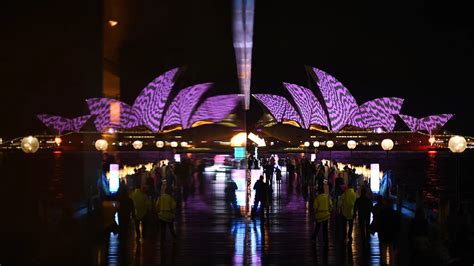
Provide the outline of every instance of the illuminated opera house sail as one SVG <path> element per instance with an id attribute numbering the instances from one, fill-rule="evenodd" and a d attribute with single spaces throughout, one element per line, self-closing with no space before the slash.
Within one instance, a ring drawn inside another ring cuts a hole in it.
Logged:
<path id="1" fill-rule="evenodd" d="M 60 134 L 67 131 L 78 132 L 90 118 L 94 116 L 94 124 L 97 131 L 103 132 L 109 129 L 124 130 L 142 126 L 154 132 L 161 132 L 172 129 L 187 129 L 203 123 L 219 123 L 228 117 L 242 99 L 238 94 L 218 95 L 202 99 L 205 92 L 211 87 L 213 83 L 196 84 L 183 89 L 172 99 L 169 97 L 174 86 L 176 75 L 179 68 L 175 68 L 157 77 L 144 88 L 131 106 L 116 99 L 104 98 L 91 98 L 86 101 L 91 114 L 72 119 L 42 114 L 37 116 L 45 125 Z"/>
<path id="2" fill-rule="evenodd" d="M 393 97 L 387 97 L 377 98 L 359 105 L 346 87 L 334 77 L 323 71 L 316 68 L 309 69 L 310 74 L 316 82 L 319 88 L 319 99 L 324 99 L 320 101 L 313 91 L 302 86 L 288 83 L 282 83 L 293 99 L 296 106 L 294 107 L 288 100 L 281 96 L 270 94 L 255 94 L 253 95 L 269 112 L 278 123 L 283 122 L 310 130 L 314 125 L 318 128 L 324 128 L 331 132 L 338 132 L 349 126 L 364 130 L 381 130 L 387 132 L 393 132 L 397 121 L 396 116 L 401 118 L 412 132 L 423 131 L 430 134 L 434 134 L 451 119 L 455 115 L 449 114 L 434 115 L 419 119 L 406 115 L 400 114 L 404 99 Z"/>

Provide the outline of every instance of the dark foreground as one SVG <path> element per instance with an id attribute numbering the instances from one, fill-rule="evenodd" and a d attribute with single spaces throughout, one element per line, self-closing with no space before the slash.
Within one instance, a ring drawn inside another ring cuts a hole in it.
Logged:
<path id="1" fill-rule="evenodd" d="M 274 193 L 270 218 L 263 224 L 260 219 L 246 218 L 231 212 L 226 207 L 224 201 L 224 180 L 214 180 L 208 175 L 208 181 L 202 189 L 198 189 L 179 204 L 176 222 L 177 241 L 172 241 L 168 231 L 167 240 L 162 246 L 157 228 L 153 226 L 146 238 L 137 241 L 131 229 L 129 238 L 124 240 L 113 234 L 105 234 L 100 231 L 102 219 L 94 215 L 79 214 L 71 219 L 51 222 L 55 226 L 45 226 L 39 234 L 10 235 L 6 240 L 11 243 L 3 248 L 1 265 L 18 264 L 41 265 L 291 265 L 382 265 L 377 234 L 371 236 L 367 244 L 362 244 L 359 234 L 357 222 L 354 223 L 353 243 L 336 241 L 335 213 L 330 220 L 329 248 L 325 249 L 321 241 L 322 237 L 315 243 L 311 242 L 310 237 L 314 227 L 313 212 L 308 209 L 298 186 L 290 187 L 285 182 L 280 185 L 274 184 Z M 410 265 L 408 226 L 410 218 L 413 214 L 406 209 L 402 209 L 403 221 L 397 251 L 392 255 L 397 265 Z"/>

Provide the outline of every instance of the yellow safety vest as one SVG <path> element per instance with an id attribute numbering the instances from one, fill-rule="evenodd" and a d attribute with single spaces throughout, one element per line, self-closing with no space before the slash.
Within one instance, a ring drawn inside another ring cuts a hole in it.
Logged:
<path id="1" fill-rule="evenodd" d="M 320 222 L 325 221 L 329 219 L 331 210 L 332 210 L 332 202 L 329 198 L 327 194 L 323 193 L 324 194 L 320 194 L 315 198 L 314 203 L 314 209 L 317 222 Z"/>
<path id="2" fill-rule="evenodd" d="M 163 195 L 159 197 L 156 203 L 156 208 L 158 212 L 159 219 L 169 222 L 171 222 L 174 220 L 175 214 L 176 203 L 174 199 L 168 194 L 164 193 Z"/>

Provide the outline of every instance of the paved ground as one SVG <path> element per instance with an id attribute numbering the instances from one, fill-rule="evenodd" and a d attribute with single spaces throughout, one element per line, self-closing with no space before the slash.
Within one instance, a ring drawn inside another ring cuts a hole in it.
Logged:
<path id="1" fill-rule="evenodd" d="M 176 222 L 176 229 L 180 239 L 175 243 L 169 241 L 162 246 L 156 233 L 146 239 L 138 241 L 132 239 L 126 244 L 120 242 L 117 236 L 111 235 L 106 244 L 97 246 L 94 260 L 97 264 L 114 265 L 118 264 L 125 265 L 229 265 L 306 265 L 310 264 L 333 265 L 380 265 L 380 256 L 377 236 L 372 236 L 367 246 L 362 245 L 358 233 L 358 226 L 355 224 L 352 244 L 335 243 L 335 224 L 333 216 L 330 223 L 330 245 L 326 251 L 320 241 L 315 245 L 309 240 L 314 227 L 312 218 L 313 214 L 306 208 L 306 204 L 297 188 L 288 189 L 288 185 L 274 186 L 275 192 L 269 222 L 262 224 L 259 218 L 254 220 L 232 215 L 226 208 L 224 202 L 224 184 L 216 180 L 208 184 L 203 194 L 197 193 L 184 201 Z"/>
<path id="2" fill-rule="evenodd" d="M 97 230 L 102 220 L 89 216 L 82 221 L 72 218 L 58 223 L 53 227 L 38 224 L 39 234 L 25 236 L 11 235 L 4 242 L 11 244 L 2 249 L 5 259 L 1 265 L 19 264 L 36 265 L 311 265 L 380 265 L 380 255 L 377 235 L 371 237 L 368 245 L 364 247 L 359 239 L 357 222 L 354 228 L 353 240 L 351 244 L 335 242 L 335 224 L 334 214 L 330 221 L 329 248 L 324 250 L 322 243 L 311 244 L 310 237 L 314 227 L 312 214 L 297 187 L 289 189 L 287 184 L 274 185 L 274 197 L 268 223 L 262 223 L 258 218 L 254 220 L 230 213 L 224 203 L 224 180 L 208 177 L 208 182 L 202 190 L 198 190 L 185 201 L 181 202 L 175 225 L 179 238 L 175 243 L 169 241 L 162 245 L 155 229 L 148 238 L 137 241 L 133 236 L 127 241 L 120 241 L 117 235 L 103 235 Z M 406 238 L 397 256 L 400 265 L 407 265 Z"/>

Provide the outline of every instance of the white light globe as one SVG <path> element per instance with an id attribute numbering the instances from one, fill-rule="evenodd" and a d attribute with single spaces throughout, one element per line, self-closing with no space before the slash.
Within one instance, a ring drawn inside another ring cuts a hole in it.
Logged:
<path id="1" fill-rule="evenodd" d="M 335 147 L 334 146 L 334 142 L 330 140 L 326 142 L 326 146 L 329 148 Z"/>
<path id="2" fill-rule="evenodd" d="M 394 146 L 394 142 L 390 139 L 384 139 L 381 144 L 382 149 L 386 151 L 388 151 L 392 150 Z"/>
<path id="3" fill-rule="evenodd" d="M 172 148 L 174 148 L 178 147 L 178 142 L 174 141 L 173 140 L 170 144 Z"/>
<path id="4" fill-rule="evenodd" d="M 95 148 L 99 151 L 103 151 L 107 150 L 108 146 L 108 142 L 104 139 L 100 139 L 95 142 Z"/>
<path id="5" fill-rule="evenodd" d="M 21 149 L 26 153 L 35 153 L 39 148 L 39 142 L 37 138 L 32 136 L 30 136 L 22 139 L 21 144 Z"/>
<path id="6" fill-rule="evenodd" d="M 143 142 L 139 140 L 135 140 L 132 144 L 133 148 L 138 150 L 142 148 L 143 146 Z"/>
<path id="7" fill-rule="evenodd" d="M 318 141 L 314 141 L 313 144 L 314 147 L 316 148 L 320 146 L 320 142 Z"/>
<path id="8" fill-rule="evenodd" d="M 353 140 L 349 140 L 347 143 L 347 147 L 352 150 L 356 148 L 357 144 L 357 142 Z"/>
<path id="9" fill-rule="evenodd" d="M 166 144 L 162 141 L 157 141 L 156 143 L 156 147 L 159 148 L 163 148 L 165 145 Z"/>
<path id="10" fill-rule="evenodd" d="M 461 136 L 454 136 L 449 139 L 448 146 L 452 153 L 460 153 L 464 152 L 467 147 L 467 143 L 465 138 Z"/>
<path id="11" fill-rule="evenodd" d="M 184 141 L 180 143 L 180 146 L 184 148 L 184 147 L 188 147 L 188 143 Z"/>
<path id="12" fill-rule="evenodd" d="M 310 146 L 310 142 L 309 141 L 305 141 L 304 143 L 304 147 L 309 147 Z"/>

